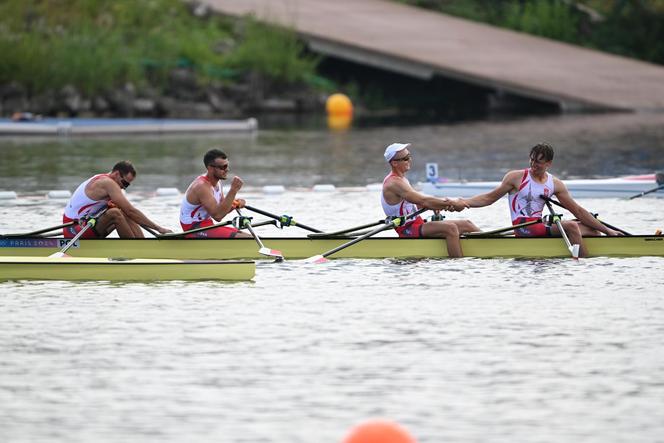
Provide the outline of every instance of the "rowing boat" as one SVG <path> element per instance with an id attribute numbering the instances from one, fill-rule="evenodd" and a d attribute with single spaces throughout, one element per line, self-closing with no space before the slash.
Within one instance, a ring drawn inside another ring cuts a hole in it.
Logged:
<path id="1" fill-rule="evenodd" d="M 254 259 L 265 258 L 260 255 L 252 238 L 234 239 L 153 239 L 130 239 L 109 238 L 78 240 L 68 252 L 75 257 L 102 257 L 192 259 Z M 534 258 L 565 257 L 570 254 L 561 238 L 522 238 L 493 236 L 485 237 L 462 238 L 462 248 L 466 256 L 486 258 L 501 257 L 530 257 Z M 440 258 L 448 256 L 444 239 L 407 239 L 392 237 L 373 237 L 362 241 L 335 254 L 335 258 Z M 664 236 L 644 235 L 619 237 L 587 237 L 585 241 L 590 256 L 630 257 L 637 256 L 664 256 Z M 298 259 L 307 258 L 347 243 L 350 237 L 320 238 L 301 238 L 273 237 L 261 239 L 266 247 L 281 251 L 286 259 Z M 14 238 L 0 238 L 0 256 L 45 256 L 57 251 L 67 244 L 67 240 L 60 238 L 18 237 Z"/>
<path id="2" fill-rule="evenodd" d="M 655 174 L 649 174 L 605 179 L 580 179 L 563 181 L 574 198 L 613 198 L 630 197 L 636 194 L 652 189 L 658 185 Z M 420 190 L 424 193 L 435 196 L 462 197 L 470 197 L 491 191 L 501 183 L 497 181 L 485 182 L 480 181 L 470 182 L 462 182 L 442 181 L 438 180 L 419 184 Z M 664 197 L 664 192 L 652 192 L 649 196 Z"/>
<path id="3" fill-rule="evenodd" d="M 251 280 L 255 274 L 255 263 L 251 261 L 189 260 L 143 259 L 114 259 L 82 257 L 65 257 L 3 256 L 0 260 L 0 280 L 97 280 L 120 281 L 203 280 Z"/>

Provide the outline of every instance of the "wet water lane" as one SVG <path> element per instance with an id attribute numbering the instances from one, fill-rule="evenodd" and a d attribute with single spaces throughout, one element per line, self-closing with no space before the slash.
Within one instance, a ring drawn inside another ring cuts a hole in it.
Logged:
<path id="1" fill-rule="evenodd" d="M 334 260 L 316 268 L 289 260 L 279 264 L 261 260 L 253 282 L 135 283 L 81 282 L 0 282 L 0 433 L 2 441 L 97 442 L 312 442 L 339 442 L 352 425 L 369 417 L 386 417 L 404 424 L 420 442 L 655 442 L 664 434 L 664 296 L 664 259 L 660 257 L 537 260 L 527 259 L 393 260 Z M 464 126 L 368 129 L 333 135 L 323 131 L 267 131 L 256 138 L 138 139 L 130 143 L 103 139 L 37 144 L 0 141 L 0 189 L 17 189 L 20 204 L 1 203 L 0 233 L 59 224 L 64 201 L 42 199 L 45 189 L 69 189 L 118 158 L 133 158 L 140 175 L 127 194 L 147 215 L 173 228 L 177 227 L 179 196 L 157 197 L 152 194 L 160 186 L 183 188 L 201 170 L 199 157 L 212 144 L 227 146 L 236 172 L 255 188 L 241 194 L 252 205 L 279 214 L 286 213 L 311 226 L 330 231 L 382 219 L 378 193 L 366 190 L 323 193 L 292 189 L 324 182 L 360 186 L 381 180 L 386 172 L 381 146 L 398 138 L 419 143 L 411 181 L 423 177 L 425 161 L 439 161 L 442 175 L 454 175 L 461 158 L 469 165 L 466 174 L 493 180 L 501 167 L 521 167 L 531 139 L 549 133 L 559 145 L 593 147 L 594 153 L 562 149 L 552 172 L 561 176 L 614 174 L 653 171 L 663 146 L 655 117 L 607 119 L 603 125 L 583 118 L 533 122 L 475 123 Z M 664 199 L 588 199 L 580 202 L 611 223 L 635 233 L 651 233 L 664 225 Z M 491 207 L 454 214 L 449 218 L 470 218 L 484 230 L 509 224 L 506 200 Z M 262 227 L 263 235 L 299 235 L 297 228 Z M 290 188 L 283 194 L 267 195 L 259 191 L 263 184 L 285 184 Z M 609 154 L 623 152 L 620 163 Z M 609 145 L 602 152 L 598 140 Z"/>

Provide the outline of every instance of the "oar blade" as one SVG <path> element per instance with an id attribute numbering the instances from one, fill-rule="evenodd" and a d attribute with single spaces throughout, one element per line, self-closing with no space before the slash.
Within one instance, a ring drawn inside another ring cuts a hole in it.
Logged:
<path id="1" fill-rule="evenodd" d="M 328 262 L 329 260 L 322 255 L 316 255 L 309 258 L 303 260 L 303 262 L 310 264 L 320 264 Z"/>
<path id="2" fill-rule="evenodd" d="M 574 259 L 578 259 L 579 258 L 580 250 L 580 245 L 578 244 L 572 244 L 569 249 L 571 254 Z"/>
<path id="3" fill-rule="evenodd" d="M 281 251 L 272 249 L 265 247 L 261 247 L 259 250 L 259 254 L 272 257 L 283 259 L 283 255 Z"/>
<path id="4" fill-rule="evenodd" d="M 58 251 L 48 256 L 48 258 L 58 258 L 71 257 L 65 253 Z"/>

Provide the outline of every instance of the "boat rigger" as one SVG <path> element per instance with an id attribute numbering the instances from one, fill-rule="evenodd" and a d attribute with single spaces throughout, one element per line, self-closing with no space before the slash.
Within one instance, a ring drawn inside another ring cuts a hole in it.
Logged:
<path id="1" fill-rule="evenodd" d="M 191 260 L 249 260 L 266 258 L 259 253 L 253 238 L 235 239 L 185 239 L 181 238 L 161 239 L 130 239 L 110 238 L 79 240 L 67 252 L 75 257 L 108 257 Z M 569 252 L 560 238 L 543 237 L 533 238 L 506 236 L 489 236 L 483 237 L 461 238 L 464 256 L 484 258 L 509 257 L 547 258 L 568 257 Z M 446 240 L 418 238 L 414 239 L 371 237 L 335 253 L 334 258 L 447 258 Z M 616 237 L 584 237 L 590 257 L 619 257 L 664 256 L 664 235 L 631 235 Z M 353 237 L 320 238 L 263 237 L 262 241 L 267 248 L 281 251 L 285 259 L 304 259 L 336 248 L 348 242 Z M 62 249 L 68 240 L 61 238 L 15 237 L 11 238 L 0 238 L 0 256 L 46 256 Z"/>

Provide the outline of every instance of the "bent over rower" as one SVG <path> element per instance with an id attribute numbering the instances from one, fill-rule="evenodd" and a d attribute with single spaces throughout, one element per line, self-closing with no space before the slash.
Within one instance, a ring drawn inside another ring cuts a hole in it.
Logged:
<path id="1" fill-rule="evenodd" d="M 418 192 L 413 188 L 405 176 L 406 172 L 410 170 L 412 157 L 408 149 L 410 143 L 393 143 L 386 148 L 384 155 L 385 159 L 391 166 L 391 172 L 384 178 L 381 196 L 381 202 L 385 215 L 389 217 L 399 217 L 413 213 L 420 207 L 431 209 L 438 211 L 442 210 L 451 211 L 461 211 L 467 207 L 460 199 L 440 198 L 426 195 Z M 469 220 L 434 221 L 426 223 L 420 216 L 402 226 L 395 229 L 400 237 L 409 237 L 413 238 L 426 237 L 441 237 L 446 239 L 448 253 L 449 257 L 463 257 L 459 235 L 469 232 L 479 231 L 478 227 Z"/>
<path id="2" fill-rule="evenodd" d="M 237 208 L 245 207 L 245 200 L 235 198 L 244 183 L 240 177 L 236 176 L 232 179 L 228 195 L 224 196 L 221 182 L 227 178 L 229 167 L 228 157 L 222 150 L 212 149 L 205 154 L 203 161 L 207 170 L 206 174 L 198 176 L 190 185 L 182 198 L 180 213 L 180 223 L 184 231 L 211 226 L 217 221 L 221 221 L 228 213 Z M 186 238 L 238 238 L 251 236 L 232 227 L 222 226 L 189 234 Z"/>
<path id="3" fill-rule="evenodd" d="M 63 223 L 78 222 L 63 229 L 64 238 L 73 238 L 82 228 L 85 224 L 80 221 L 89 216 L 93 216 L 103 209 L 108 208 L 105 213 L 98 218 L 94 226 L 83 234 L 82 238 L 103 238 L 109 235 L 113 230 L 117 230 L 118 234 L 121 238 L 144 238 L 140 225 L 151 228 L 163 234 L 173 231 L 162 227 L 153 222 L 127 200 L 122 190 L 128 188 L 136 176 L 136 171 L 133 165 L 128 161 L 120 161 L 114 165 L 110 172 L 103 174 L 98 174 L 81 183 L 75 191 L 65 208 L 63 219 Z"/>

